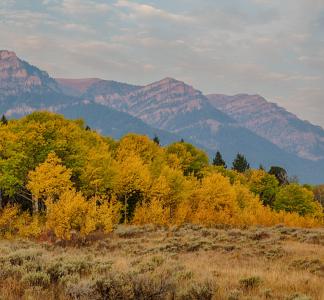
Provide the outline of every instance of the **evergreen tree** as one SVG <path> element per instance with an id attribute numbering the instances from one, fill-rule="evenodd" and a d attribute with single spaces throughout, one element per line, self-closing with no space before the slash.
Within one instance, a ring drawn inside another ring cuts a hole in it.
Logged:
<path id="1" fill-rule="evenodd" d="M 265 171 L 265 169 L 263 165 L 261 163 L 259 166 L 259 170 L 264 171 Z"/>
<path id="2" fill-rule="evenodd" d="M 232 169 L 242 173 L 251 168 L 250 167 L 250 166 L 245 157 L 245 156 L 239 153 L 238 153 L 236 157 L 233 162 L 233 165 Z"/>
<path id="3" fill-rule="evenodd" d="M 213 165 L 216 166 L 224 166 L 222 167 L 227 168 L 226 162 L 224 161 L 220 152 L 218 151 L 217 151 L 215 156 L 213 160 Z"/>
<path id="4" fill-rule="evenodd" d="M 274 175 L 277 179 L 278 180 L 280 185 L 285 185 L 289 183 L 287 171 L 284 168 L 276 166 L 272 166 L 269 171 L 269 174 Z"/>
<path id="5" fill-rule="evenodd" d="M 154 142 L 158 145 L 160 145 L 160 140 L 158 136 L 156 134 L 153 139 Z"/>
<path id="6" fill-rule="evenodd" d="M 91 131 L 90 125 L 89 127 L 88 124 L 85 128 L 86 131 Z"/>
<path id="7" fill-rule="evenodd" d="M 8 121 L 5 115 L 2 115 L 0 122 L 1 124 L 6 125 L 8 124 Z"/>

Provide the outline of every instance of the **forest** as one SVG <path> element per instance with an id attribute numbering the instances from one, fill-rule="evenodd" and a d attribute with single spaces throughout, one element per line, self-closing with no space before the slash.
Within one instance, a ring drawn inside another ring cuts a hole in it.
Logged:
<path id="1" fill-rule="evenodd" d="M 69 120 L 58 114 L 47 112 L 35 112 L 21 119 L 8 121 L 4 116 L 0 121 L 0 236 L 7 239 L 18 237 L 29 238 L 49 237 L 61 240 L 69 240 L 74 237 L 83 238 L 97 232 L 110 233 L 119 223 L 137 225 L 153 224 L 166 227 L 193 224 L 206 227 L 221 225 L 240 228 L 246 228 L 250 226 L 271 226 L 280 224 L 291 227 L 323 227 L 323 207 L 324 187 L 301 184 L 294 178 L 289 178 L 286 171 L 278 165 L 266 170 L 261 166 L 257 169 L 251 169 L 243 154 L 238 154 L 231 167 L 227 165 L 218 151 L 211 162 L 205 152 L 182 140 L 166 146 L 161 146 L 158 137 L 148 137 L 130 133 L 118 140 L 103 136 L 90 128 L 81 120 Z"/>

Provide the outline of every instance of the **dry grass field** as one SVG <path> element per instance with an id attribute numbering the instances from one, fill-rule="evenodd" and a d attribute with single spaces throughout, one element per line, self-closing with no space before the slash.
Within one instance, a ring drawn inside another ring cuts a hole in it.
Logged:
<path id="1" fill-rule="evenodd" d="M 19 299 L 200 299 L 285 299 L 289 300 L 324 299 L 324 229 L 302 229 L 281 227 L 241 229 L 211 228 L 207 229 L 194 225 L 187 225 L 177 228 L 158 228 L 151 226 L 140 227 L 128 226 L 119 226 L 112 235 L 104 236 L 97 234 L 84 241 L 70 241 L 68 245 L 62 242 L 0 241 L 0 300 Z"/>

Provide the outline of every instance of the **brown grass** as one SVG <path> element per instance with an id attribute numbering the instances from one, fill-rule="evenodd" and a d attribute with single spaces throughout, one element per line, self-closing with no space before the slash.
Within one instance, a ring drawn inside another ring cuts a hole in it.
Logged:
<path id="1" fill-rule="evenodd" d="M 212 228 L 208 229 L 192 225 L 187 225 L 177 228 L 156 228 L 152 226 L 139 227 L 131 226 L 119 226 L 115 232 L 108 236 L 96 235 L 85 241 L 73 241 L 68 244 L 60 242 L 52 243 L 24 241 L 0 241 L 0 299 L 151 299 L 287 299 L 302 300 L 310 299 L 319 300 L 324 299 L 324 229 L 315 230 L 278 227 L 271 228 L 229 229 Z"/>

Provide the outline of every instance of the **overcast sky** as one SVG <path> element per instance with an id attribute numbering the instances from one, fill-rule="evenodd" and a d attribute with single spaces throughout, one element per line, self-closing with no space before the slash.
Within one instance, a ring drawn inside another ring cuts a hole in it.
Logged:
<path id="1" fill-rule="evenodd" d="M 205 93 L 217 93 L 232 94 L 241 93 L 260 94 L 272 102 L 276 102 L 302 118 L 324 127 L 324 0 L 153 0 L 149 1 L 105 0 L 0 0 L 0 49 L 7 49 L 15 51 L 19 57 L 49 72 L 50 76 L 72 78 L 97 77 L 138 84 L 146 84 L 167 77 L 172 77 L 186 82 Z"/>

